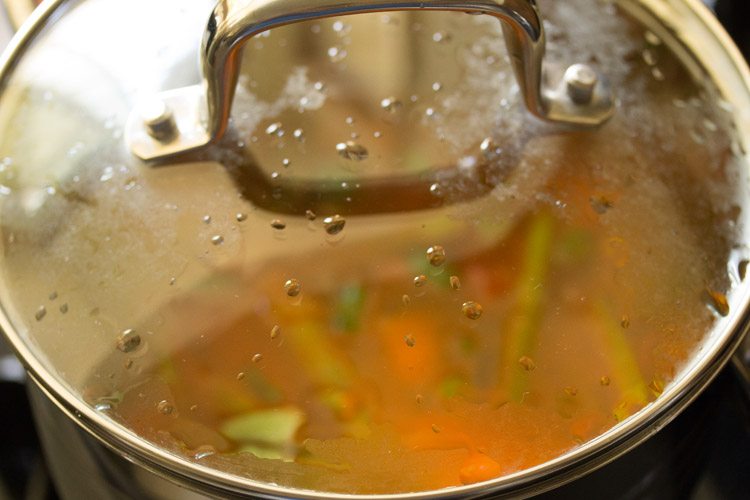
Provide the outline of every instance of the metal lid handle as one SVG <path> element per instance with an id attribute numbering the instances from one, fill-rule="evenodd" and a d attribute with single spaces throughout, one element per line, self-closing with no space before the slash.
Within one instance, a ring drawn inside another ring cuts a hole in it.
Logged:
<path id="1" fill-rule="evenodd" d="M 581 127 L 595 127 L 606 121 L 613 113 L 613 99 L 604 79 L 588 66 L 577 64 L 568 68 L 562 82 L 550 89 L 542 85 L 542 66 L 545 47 L 545 32 L 535 0 L 294 0 L 220 0 L 213 11 L 202 41 L 201 60 L 204 84 L 162 92 L 153 102 L 145 104 L 131 114 L 126 130 L 126 141 L 134 154 L 144 160 L 157 160 L 199 149 L 220 139 L 227 129 L 234 92 L 239 73 L 241 49 L 250 38 L 269 29 L 298 22 L 351 14 L 408 10 L 454 11 L 490 15 L 502 22 L 503 31 L 513 68 L 526 105 L 530 112 L 543 120 Z"/>

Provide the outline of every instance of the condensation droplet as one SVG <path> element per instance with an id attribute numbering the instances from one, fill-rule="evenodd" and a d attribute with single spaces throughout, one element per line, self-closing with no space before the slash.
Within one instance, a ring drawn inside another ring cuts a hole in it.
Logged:
<path id="1" fill-rule="evenodd" d="M 244 379 L 246 375 L 245 372 L 239 372 L 236 377 L 237 380 L 240 381 Z"/>
<path id="2" fill-rule="evenodd" d="M 206 224 L 212 223 L 211 222 L 212 219 L 210 215 L 204 215 L 202 218 L 202 222 L 203 222 Z"/>
<path id="3" fill-rule="evenodd" d="M 331 62 L 336 63 L 342 61 L 347 56 L 347 52 L 345 49 L 335 46 L 328 48 L 327 53 L 328 57 Z"/>
<path id="4" fill-rule="evenodd" d="M 438 31 L 438 32 L 433 33 L 432 38 L 433 41 L 439 43 L 446 43 L 451 41 L 452 37 L 449 33 L 445 32 Z"/>
<path id="5" fill-rule="evenodd" d="M 623 329 L 625 329 L 629 328 L 630 324 L 630 319 L 628 315 L 623 315 L 621 319 L 620 324 Z"/>
<path id="6" fill-rule="evenodd" d="M 282 166 L 285 167 L 289 167 L 291 164 L 291 160 L 287 158 L 283 158 L 285 159 L 282 159 Z"/>
<path id="7" fill-rule="evenodd" d="M 238 212 L 235 216 L 235 217 L 238 222 L 242 222 L 246 220 L 247 218 L 247 214 L 240 212 Z"/>
<path id="8" fill-rule="evenodd" d="M 657 379 L 654 379 L 648 384 L 648 388 L 657 396 L 661 395 L 664 391 L 664 387 L 663 382 Z"/>
<path id="9" fill-rule="evenodd" d="M 224 240 L 223 236 L 219 235 L 213 235 L 211 239 L 211 243 L 214 245 L 221 245 L 224 241 Z"/>
<path id="10" fill-rule="evenodd" d="M 405 344 L 409 347 L 414 347 L 416 342 L 414 337 L 410 334 L 406 334 L 408 335 L 405 335 L 404 340 Z"/>
<path id="11" fill-rule="evenodd" d="M 99 412 L 107 412 L 113 409 L 111 403 L 105 402 L 101 402 L 103 403 L 97 403 L 94 407 L 95 410 Z"/>
<path id="12" fill-rule="evenodd" d="M 483 310 L 481 305 L 473 301 L 468 301 L 462 304 L 462 314 L 469 319 L 474 320 L 478 319 L 482 316 Z"/>
<path id="13" fill-rule="evenodd" d="M 280 136 L 284 134 L 283 133 L 282 125 L 280 122 L 276 122 L 271 124 L 265 130 L 266 134 L 271 135 L 276 135 Z"/>
<path id="14" fill-rule="evenodd" d="M 66 314 L 68 312 L 69 308 L 68 304 L 66 303 L 65 303 L 61 305 L 59 309 L 62 314 Z"/>
<path id="15" fill-rule="evenodd" d="M 382 132 L 380 131 L 377 131 L 373 132 L 373 137 L 376 138 L 381 138 L 382 136 Z"/>
<path id="16" fill-rule="evenodd" d="M 425 284 L 427 280 L 426 276 L 422 274 L 415 277 L 414 276 L 413 282 L 416 287 L 421 287 Z"/>
<path id="17" fill-rule="evenodd" d="M 53 301 L 57 299 L 58 295 L 57 291 L 54 291 L 50 293 L 48 297 L 50 301 Z"/>
<path id="18" fill-rule="evenodd" d="M 352 141 L 348 141 L 336 144 L 336 149 L 340 157 L 350 160 L 360 161 L 368 158 L 368 150 L 360 144 Z"/>
<path id="19" fill-rule="evenodd" d="M 344 229 L 346 222 L 344 218 L 337 214 L 337 215 L 330 216 L 323 219 L 325 230 L 329 235 L 335 235 L 339 233 Z"/>
<path id="20" fill-rule="evenodd" d="M 394 97 L 388 97 L 383 99 L 382 99 L 380 104 L 383 109 L 391 113 L 397 112 L 402 106 L 402 102 Z"/>
<path id="21" fill-rule="evenodd" d="M 405 294 L 403 295 L 402 296 L 402 302 L 404 306 L 409 306 L 411 302 L 411 299 L 409 295 Z"/>
<path id="22" fill-rule="evenodd" d="M 427 259 L 430 264 L 437 267 L 443 265 L 446 259 L 445 249 L 440 245 L 433 245 L 427 249 L 426 254 Z"/>
<path id="23" fill-rule="evenodd" d="M 609 386 L 611 382 L 610 378 L 607 376 L 602 376 L 600 379 L 600 385 L 605 386 Z"/>
<path id="24" fill-rule="evenodd" d="M 710 300 L 710 304 L 713 309 L 720 315 L 725 317 L 729 314 L 730 310 L 729 304 L 726 295 L 720 292 L 708 289 L 707 292 L 709 296 Z"/>
<path id="25" fill-rule="evenodd" d="M 433 91 L 438 92 L 441 90 L 442 90 L 443 86 L 440 82 L 434 82 L 431 87 Z"/>
<path id="26" fill-rule="evenodd" d="M 424 398 L 421 394 L 417 394 L 415 398 L 417 404 L 422 405 L 424 402 Z"/>
<path id="27" fill-rule="evenodd" d="M 35 318 L 37 321 L 41 321 L 46 315 L 47 311 L 45 306 L 39 306 L 35 313 Z"/>
<path id="28" fill-rule="evenodd" d="M 430 185 L 429 190 L 432 195 L 436 197 L 442 197 L 443 193 L 441 185 L 438 183 L 434 183 Z"/>
<path id="29" fill-rule="evenodd" d="M 200 460 L 215 454 L 217 450 L 213 446 L 209 445 L 204 445 L 199 447 L 194 451 L 193 458 L 196 460 Z"/>
<path id="30" fill-rule="evenodd" d="M 117 339 L 117 348 L 121 351 L 126 353 L 131 352 L 136 349 L 141 345 L 141 338 L 139 334 L 132 328 L 128 328 L 121 332 Z"/>
<path id="31" fill-rule="evenodd" d="M 518 362 L 524 370 L 529 371 L 533 371 L 536 367 L 535 363 L 534 362 L 530 357 L 526 356 L 523 356 L 519 358 Z"/>
<path id="32" fill-rule="evenodd" d="M 653 46 L 657 46 L 661 45 L 662 41 L 661 40 L 657 35 L 650 31 L 647 31 L 644 33 L 644 37 L 647 43 Z"/>
<path id="33" fill-rule="evenodd" d="M 564 388 L 564 392 L 569 396 L 573 397 L 577 395 L 579 393 L 578 392 L 577 388 L 569 386 L 568 386 Z"/>
<path id="34" fill-rule="evenodd" d="M 281 332 L 281 329 L 279 325 L 274 325 L 271 330 L 270 334 L 270 338 L 273 339 L 277 339 Z"/>
<path id="35" fill-rule="evenodd" d="M 433 424 L 432 423 L 431 428 L 434 433 L 440 433 L 441 430 L 440 427 L 435 424 Z"/>
<path id="36" fill-rule="evenodd" d="M 305 213 L 306 218 L 310 221 L 314 221 L 317 217 L 317 216 L 313 211 L 308 209 Z"/>
<path id="37" fill-rule="evenodd" d="M 303 129 L 299 128 L 298 128 L 293 131 L 293 136 L 295 140 L 302 141 L 304 138 L 304 133 Z"/>
<path id="38" fill-rule="evenodd" d="M 453 290 L 458 290 L 462 287 L 461 286 L 460 280 L 458 276 L 452 275 L 454 276 L 450 276 L 449 280 L 450 286 Z"/>
<path id="39" fill-rule="evenodd" d="M 258 363 L 262 361 L 263 360 L 263 356 L 261 353 L 257 353 L 253 355 L 251 359 L 253 363 Z"/>
<path id="40" fill-rule="evenodd" d="M 298 280 L 294 279 L 289 279 L 284 283 L 284 288 L 286 292 L 289 297 L 297 297 L 301 292 L 301 285 Z"/>
<path id="41" fill-rule="evenodd" d="M 157 408 L 159 412 L 165 415 L 171 415 L 174 411 L 174 406 L 166 400 L 162 400 L 157 404 Z"/>
<path id="42" fill-rule="evenodd" d="M 645 63 L 649 66 L 655 66 L 657 62 L 656 55 L 651 50 L 647 49 L 646 49 L 642 51 L 642 58 Z"/>
<path id="43" fill-rule="evenodd" d="M 273 219 L 270 224 L 272 228 L 278 230 L 282 230 L 286 228 L 286 224 L 282 221 L 278 219 Z"/>

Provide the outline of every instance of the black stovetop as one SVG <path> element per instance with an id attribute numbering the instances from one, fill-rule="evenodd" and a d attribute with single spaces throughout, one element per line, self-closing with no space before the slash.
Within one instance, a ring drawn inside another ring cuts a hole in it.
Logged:
<path id="1" fill-rule="evenodd" d="M 660 472 L 665 479 L 660 479 L 661 486 L 626 495 L 632 498 L 687 498 L 691 500 L 729 500 L 750 498 L 750 386 L 731 365 L 724 369 L 711 386 L 692 406 L 712 408 L 709 419 L 701 424 L 701 437 L 699 446 L 692 449 L 689 459 L 691 474 L 686 474 L 686 468 L 670 466 Z M 56 500 L 57 496 L 48 474 L 39 445 L 23 383 L 23 371 L 0 339 L 0 500 Z M 750 58 L 750 0 L 703 0 L 714 8 L 718 16 L 746 56 Z M 680 432 L 695 432 L 695 425 L 689 425 L 690 420 L 698 418 L 692 407 L 667 427 Z M 618 471 L 616 467 L 596 476 L 591 481 L 603 481 L 618 485 Z M 563 489 L 548 498 L 576 498 Z M 648 450 L 644 445 L 630 452 L 637 453 L 647 454 Z M 622 491 L 613 492 L 613 496 L 621 496 Z"/>

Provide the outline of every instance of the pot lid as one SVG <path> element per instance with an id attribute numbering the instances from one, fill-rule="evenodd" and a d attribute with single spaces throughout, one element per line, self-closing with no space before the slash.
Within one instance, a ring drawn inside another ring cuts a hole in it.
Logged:
<path id="1" fill-rule="evenodd" d="M 105 440 L 137 450 L 136 459 L 160 463 L 177 475 L 278 494 L 280 487 L 346 494 L 424 491 L 494 479 L 497 488 L 539 477 L 613 446 L 684 400 L 723 362 L 739 340 L 745 302 L 747 173 L 743 145 L 747 104 L 746 71 L 692 5 L 655 7 L 647 2 L 473 2 L 332 2 L 309 8 L 307 1 L 219 2 L 85 0 L 50 2 L 5 63 L 0 109 L 0 228 L 2 232 L 2 301 L 5 332 L 42 384 L 66 407 L 76 409 Z M 678 27 L 655 21 L 679 10 L 685 22 Z M 699 53 L 686 41 L 690 33 L 702 36 Z"/>

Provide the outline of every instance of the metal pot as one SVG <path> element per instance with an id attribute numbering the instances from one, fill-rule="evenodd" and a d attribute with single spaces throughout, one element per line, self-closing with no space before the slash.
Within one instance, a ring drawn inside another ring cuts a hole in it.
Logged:
<path id="1" fill-rule="evenodd" d="M 131 321 L 144 330 L 157 329 L 165 320 L 158 310 L 177 284 L 195 284 L 224 273 L 234 256 L 224 249 L 242 244 L 242 235 L 228 222 L 206 220 L 201 233 L 217 252 L 181 247 L 189 218 L 208 210 L 246 215 L 247 203 L 275 213 L 300 214 L 315 201 L 322 208 L 345 206 L 350 215 L 412 213 L 480 200 L 500 182 L 447 150 L 443 140 L 416 147 L 433 165 L 445 156 L 448 167 L 397 175 L 387 168 L 363 180 L 359 198 L 314 177 L 280 184 L 268 165 L 280 165 L 274 148 L 246 151 L 259 122 L 248 110 L 260 105 L 269 117 L 285 111 L 274 84 L 290 64 L 270 56 L 253 66 L 239 50 L 271 28 L 334 16 L 388 11 L 443 10 L 485 14 L 500 20 L 518 93 L 501 108 L 509 115 L 496 139 L 520 137 L 518 130 L 602 130 L 631 102 L 618 86 L 628 75 L 600 74 L 591 67 L 602 61 L 570 65 L 548 59 L 567 53 L 557 47 L 545 58 L 545 29 L 534 1 L 476 2 L 330 2 L 311 6 L 306 2 L 218 2 L 205 26 L 213 2 L 136 1 L 118 5 L 108 0 L 50 1 L 44 3 L 17 35 L 2 60 L 0 108 L 1 156 L 6 156 L 2 214 L 3 246 L 2 329 L 30 373 L 33 407 L 63 496 L 184 498 L 255 496 L 265 498 L 350 498 L 345 494 L 288 488 L 216 470 L 141 438 L 107 413 L 107 403 L 90 399 L 91 379 L 118 380 L 119 374 L 106 368 L 114 344 L 125 342 Z M 698 0 L 622 1 L 616 7 L 647 29 L 647 42 L 668 47 L 682 66 L 722 108 L 732 137 L 739 214 L 722 223 L 721 231 L 731 232 L 729 275 L 715 276 L 707 287 L 727 289 L 728 305 L 713 303 L 718 312 L 698 350 L 652 403 L 596 438 L 541 465 L 479 484 L 405 495 L 411 498 L 471 498 L 539 494 L 598 470 L 643 442 L 654 443 L 657 433 L 694 400 L 732 356 L 747 330 L 749 291 L 745 280 L 747 199 L 745 142 L 750 124 L 750 74 L 733 44 Z M 390 88 L 405 89 L 425 82 L 404 69 L 410 65 L 358 67 L 352 52 L 349 63 L 363 75 L 349 101 Z M 305 111 L 317 110 L 320 88 L 298 73 L 303 89 L 294 105 Z M 470 123 L 497 129 L 495 118 L 483 112 L 476 121 L 446 122 L 438 134 L 447 136 Z M 387 203 L 372 204 L 382 186 L 410 194 Z M 306 131 L 320 130 L 348 112 L 335 110 L 305 127 Z M 422 139 L 407 123 L 394 122 L 393 130 L 417 145 Z M 241 262 L 252 269 L 274 254 L 275 246 Z M 583 44 L 594 29 L 579 25 L 567 40 Z M 429 190 L 433 186 L 461 185 L 451 196 L 435 198 Z M 444 63 L 415 50 L 424 71 Z M 259 82 L 243 81 L 239 69 L 249 64 Z M 288 44 L 304 49 L 307 39 L 289 32 Z M 311 139 L 309 155 L 313 173 L 320 153 Z M 389 71 L 387 83 L 367 81 L 380 71 Z M 352 157 L 359 154 L 343 141 L 339 155 Z M 118 205 L 122 189 L 134 194 L 128 205 Z M 656 64 L 652 71 L 657 84 L 666 77 Z M 409 44 L 383 37 L 394 44 L 394 54 Z M 189 62 L 201 53 L 200 74 Z M 340 58 L 343 49 L 335 46 L 330 59 Z M 697 124 L 712 132 L 722 124 Z M 510 77 L 499 88 L 515 90 Z M 255 171 L 241 168 L 249 163 L 260 165 Z M 508 153 L 510 164 L 523 154 Z M 483 142 L 482 154 L 494 149 Z"/>

